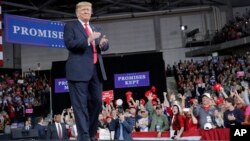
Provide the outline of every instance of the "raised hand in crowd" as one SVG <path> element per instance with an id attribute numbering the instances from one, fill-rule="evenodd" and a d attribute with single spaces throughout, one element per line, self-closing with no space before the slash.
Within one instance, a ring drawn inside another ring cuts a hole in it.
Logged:
<path id="1" fill-rule="evenodd" d="M 110 106 L 111 110 L 110 113 L 112 110 L 116 109 L 115 108 L 112 100 L 110 103 Z"/>
<path id="2" fill-rule="evenodd" d="M 156 99 L 158 105 L 162 103 L 161 102 L 159 98 Z"/>
<path id="3" fill-rule="evenodd" d="M 219 92 L 223 95 L 224 98 L 228 98 L 228 96 L 225 91 L 223 87 L 221 87 Z"/>
<path id="4" fill-rule="evenodd" d="M 242 91 L 242 96 L 244 101 L 246 105 L 249 105 L 250 104 L 249 97 L 249 88 L 248 84 L 249 86 L 248 82 L 244 81 L 241 82 L 242 87 L 243 85 L 244 91 Z"/>
<path id="5" fill-rule="evenodd" d="M 150 93 L 147 98 L 148 98 L 148 100 L 152 101 L 153 99 L 153 95 L 154 94 Z"/>
<path id="6" fill-rule="evenodd" d="M 192 105 L 189 110 L 189 112 L 191 116 L 193 124 L 198 124 L 198 120 L 197 119 L 193 114 L 193 112 L 194 106 Z"/>
<path id="7" fill-rule="evenodd" d="M 185 102 L 186 98 L 185 94 L 183 95 L 181 94 L 177 95 L 180 97 L 181 101 L 181 108 L 185 108 Z"/>
<path id="8" fill-rule="evenodd" d="M 163 106 L 166 107 L 170 107 L 170 106 L 167 96 L 167 92 L 163 92 L 164 99 Z"/>
<path id="9" fill-rule="evenodd" d="M 131 107 L 138 107 L 138 105 L 133 98 L 132 96 L 130 99 L 131 103 L 132 101 Z"/>
<path id="10" fill-rule="evenodd" d="M 236 101 L 239 101 L 237 102 L 242 104 L 245 105 L 245 103 L 241 96 L 240 95 L 237 91 L 238 90 L 235 90 L 234 95 L 236 99 Z M 237 103 L 236 103 L 236 104 L 237 104 Z"/>
<path id="11" fill-rule="evenodd" d="M 198 100 L 196 98 L 192 100 L 192 107 L 196 107 L 198 104 Z"/>

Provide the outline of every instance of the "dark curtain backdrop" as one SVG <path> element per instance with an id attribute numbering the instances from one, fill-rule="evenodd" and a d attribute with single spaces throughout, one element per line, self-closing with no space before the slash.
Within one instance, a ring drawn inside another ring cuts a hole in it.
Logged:
<path id="1" fill-rule="evenodd" d="M 126 101 L 126 97 L 125 92 L 129 91 L 133 92 L 133 98 L 136 100 L 142 99 L 147 100 L 144 95 L 146 91 L 150 89 L 152 85 L 156 87 L 157 91 L 156 92 L 159 98 L 163 101 L 163 91 L 166 91 L 166 86 L 165 67 L 162 52 L 149 52 L 145 53 L 114 55 L 104 56 L 104 62 L 108 79 L 108 80 L 104 82 L 103 86 L 103 90 L 114 90 L 114 96 L 115 100 L 121 98 L 125 103 L 124 107 L 127 107 Z M 150 79 L 150 86 L 139 87 L 127 88 L 122 88 L 114 89 L 114 74 L 138 72 L 143 72 L 145 71 L 149 71 Z M 53 79 L 57 78 L 61 78 L 65 77 L 65 61 L 61 61 L 59 62 L 52 62 L 52 88 L 53 98 L 52 96 L 53 105 L 52 105 L 54 113 L 61 113 L 62 109 L 66 108 L 71 106 L 70 102 L 70 98 L 68 93 L 60 93 L 54 94 L 54 83 Z"/>
<path id="2" fill-rule="evenodd" d="M 22 70 L 21 69 L 17 69 L 5 68 L 0 68 L 0 75 L 3 75 L 8 74 L 8 76 L 13 76 L 13 74 L 17 72 L 21 75 L 22 75 Z"/>

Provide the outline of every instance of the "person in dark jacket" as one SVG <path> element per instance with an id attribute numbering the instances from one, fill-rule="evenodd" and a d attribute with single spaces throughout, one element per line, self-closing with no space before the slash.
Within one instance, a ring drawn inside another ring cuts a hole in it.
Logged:
<path id="1" fill-rule="evenodd" d="M 44 119 L 42 118 L 44 117 L 38 117 L 37 119 L 37 123 L 35 124 L 34 129 L 37 130 L 38 134 L 38 139 L 42 140 L 45 139 L 46 139 L 46 128 L 43 124 Z"/>
<path id="2" fill-rule="evenodd" d="M 63 36 L 65 45 L 69 53 L 68 58 L 66 64 L 66 77 L 68 81 L 69 92 L 70 98 L 74 111 L 74 115 L 76 123 L 78 134 L 78 140 L 83 141 L 96 141 L 96 136 L 98 124 L 98 116 L 102 109 L 102 84 L 107 78 L 105 69 L 102 57 L 102 52 L 108 50 L 109 46 L 107 36 L 101 33 L 101 29 L 97 26 L 93 25 L 90 21 L 92 13 L 92 3 L 84 1 L 86 2 L 79 2 L 76 6 L 76 12 L 77 20 L 73 21 L 67 23 L 64 28 L 64 32 Z"/>
<path id="3" fill-rule="evenodd" d="M 130 118 L 126 117 L 125 116 L 123 111 L 121 112 L 122 111 L 118 112 L 118 118 L 116 119 L 112 119 L 112 120 L 109 124 L 109 130 L 111 131 L 115 131 L 114 139 L 117 140 L 124 140 L 129 141 L 127 140 L 132 140 L 132 138 L 131 134 L 133 130 L 133 126 L 131 121 Z"/>
<path id="4" fill-rule="evenodd" d="M 244 120 L 244 116 L 242 111 L 239 109 L 235 107 L 234 106 L 234 99 L 230 97 L 228 98 L 226 98 L 225 101 L 225 106 L 227 109 L 224 113 L 224 126 L 228 128 L 232 125 L 241 125 L 241 124 Z"/>
<path id="5" fill-rule="evenodd" d="M 64 140 L 68 139 L 68 132 L 66 128 L 65 124 L 61 123 L 61 116 L 62 115 L 58 114 L 54 116 L 54 123 L 52 123 L 52 124 L 48 126 L 47 135 L 47 139 L 49 140 L 53 139 L 51 140 Z"/>

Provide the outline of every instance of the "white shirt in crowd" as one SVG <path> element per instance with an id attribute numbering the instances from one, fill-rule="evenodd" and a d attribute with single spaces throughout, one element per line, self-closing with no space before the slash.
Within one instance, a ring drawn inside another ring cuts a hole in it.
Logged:
<path id="1" fill-rule="evenodd" d="M 147 116 L 146 118 L 142 118 L 138 120 L 139 125 L 141 133 L 142 132 L 148 132 L 149 128 L 148 130 L 148 126 L 149 120 Z"/>

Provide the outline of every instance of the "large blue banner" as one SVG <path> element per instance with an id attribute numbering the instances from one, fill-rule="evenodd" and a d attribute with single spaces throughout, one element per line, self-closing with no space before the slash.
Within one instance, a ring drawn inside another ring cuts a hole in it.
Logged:
<path id="1" fill-rule="evenodd" d="M 63 32 L 65 23 L 56 21 L 43 20 L 39 19 L 31 18 L 20 16 L 5 14 L 4 17 L 4 28 L 5 34 L 4 32 L 6 42 L 11 43 L 25 44 L 42 46 L 51 47 L 63 48 L 65 47 L 63 39 Z"/>

